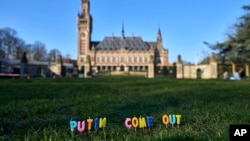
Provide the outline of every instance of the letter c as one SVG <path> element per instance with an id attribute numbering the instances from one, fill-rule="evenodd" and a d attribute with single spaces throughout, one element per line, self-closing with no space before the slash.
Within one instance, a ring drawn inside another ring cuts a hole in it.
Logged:
<path id="1" fill-rule="evenodd" d="M 125 123 L 126 128 L 129 129 L 132 127 L 131 122 L 131 118 L 126 118 Z"/>

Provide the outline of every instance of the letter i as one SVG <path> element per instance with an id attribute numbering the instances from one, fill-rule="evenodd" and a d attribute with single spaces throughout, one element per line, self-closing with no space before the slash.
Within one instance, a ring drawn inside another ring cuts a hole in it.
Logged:
<path id="1" fill-rule="evenodd" d="M 97 130 L 99 126 L 98 123 L 99 123 L 98 118 L 95 118 L 94 121 L 94 130 L 98 131 Z"/>

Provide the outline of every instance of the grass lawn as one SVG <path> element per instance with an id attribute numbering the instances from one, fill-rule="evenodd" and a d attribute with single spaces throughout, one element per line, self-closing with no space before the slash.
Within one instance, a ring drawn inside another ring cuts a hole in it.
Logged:
<path id="1" fill-rule="evenodd" d="M 131 141 L 136 140 L 140 141 L 171 140 L 221 140 L 229 140 L 229 124 L 250 124 L 250 80 L 240 81 L 206 80 L 180 80 L 161 78 L 149 79 L 133 77 L 101 77 L 103 78 L 79 79 L 33 79 L 29 80 L 23 79 L 10 79 L 0 80 L 0 139 L 5 140 L 21 140 L 30 141 L 41 140 L 46 141 L 53 140 L 89 140 L 93 141 L 126 140 Z M 107 117 L 107 128 L 94 131 L 84 131 L 82 134 L 77 131 L 71 133 L 69 123 L 71 119 L 82 120 L 98 117 Z M 135 116 L 140 117 L 152 116 L 154 127 L 134 130 L 135 129 L 127 129 L 123 123 L 127 117 L 131 118 Z M 181 114 L 181 123 L 179 127 L 177 125 L 165 127 L 162 122 L 162 116 L 165 114 Z"/>

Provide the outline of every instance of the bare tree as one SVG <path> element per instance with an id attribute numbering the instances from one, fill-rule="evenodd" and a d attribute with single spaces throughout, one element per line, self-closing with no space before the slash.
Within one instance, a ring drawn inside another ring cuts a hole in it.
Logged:
<path id="1" fill-rule="evenodd" d="M 32 51 L 33 59 L 36 61 L 40 61 L 46 58 L 47 52 L 45 46 L 46 45 L 41 42 L 37 41 L 32 45 Z"/>
<path id="2" fill-rule="evenodd" d="M 49 57 L 51 61 L 56 61 L 57 56 L 62 54 L 60 52 L 58 49 L 51 49 L 49 52 L 48 57 Z"/>
<path id="3" fill-rule="evenodd" d="M 5 52 L 4 41 L 3 42 L 4 38 L 4 32 L 1 28 L 0 30 L 0 58 L 5 58 L 6 56 Z"/>
<path id="4" fill-rule="evenodd" d="M 5 53 L 3 44 L 4 32 L 1 28 L 0 31 L 0 58 L 5 58 Z"/>
<path id="5" fill-rule="evenodd" d="M 14 58 L 19 60 L 21 59 L 24 52 L 26 52 L 27 56 L 29 56 L 28 58 L 31 59 L 30 57 L 31 50 L 31 46 L 30 44 L 26 44 L 24 40 L 20 39 L 19 39 L 16 46 L 13 54 Z"/>
<path id="6" fill-rule="evenodd" d="M 4 57 L 8 59 L 12 56 L 13 56 L 15 48 L 16 48 L 19 38 L 17 37 L 17 33 L 14 29 L 8 28 L 3 28 L 5 29 L 0 29 L 0 49 L 3 54 L 3 52 L 5 53 Z"/>

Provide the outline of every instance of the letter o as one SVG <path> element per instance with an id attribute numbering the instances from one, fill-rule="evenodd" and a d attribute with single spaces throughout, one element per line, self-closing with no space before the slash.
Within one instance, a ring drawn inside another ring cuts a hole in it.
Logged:
<path id="1" fill-rule="evenodd" d="M 169 123 L 169 117 L 167 115 L 163 115 L 162 120 L 162 121 L 164 125 L 168 125 Z"/>
<path id="2" fill-rule="evenodd" d="M 132 126 L 135 128 L 137 128 L 139 124 L 138 118 L 134 117 L 132 119 Z"/>

